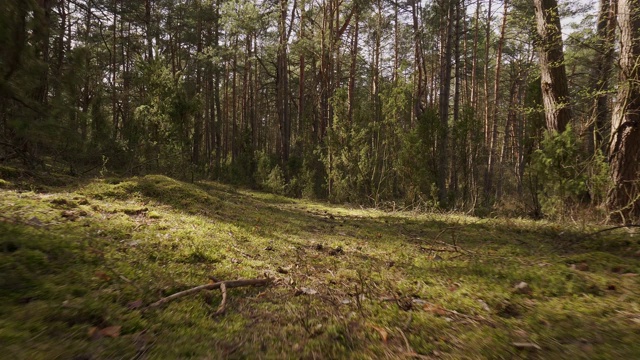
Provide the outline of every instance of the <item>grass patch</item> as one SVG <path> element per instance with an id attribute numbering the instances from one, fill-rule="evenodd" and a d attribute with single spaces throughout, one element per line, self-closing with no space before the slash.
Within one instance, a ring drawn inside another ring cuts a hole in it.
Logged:
<path id="1" fill-rule="evenodd" d="M 63 358 L 407 358 L 411 353 L 448 358 L 640 358 L 639 244 L 634 234 L 622 230 L 589 235 L 595 229 L 515 219 L 484 220 L 458 215 L 418 214 L 343 207 L 236 189 L 213 182 L 186 183 L 156 175 L 136 178 L 96 180 L 62 187 L 0 186 L 0 352 L 12 359 Z M 144 311 L 144 306 L 173 293 L 207 282 L 209 276 L 226 280 L 270 276 L 275 283 L 267 288 L 230 288 L 226 313 L 221 316 L 214 315 L 222 297 L 219 291 L 201 293 L 176 300 L 161 308 Z M 95 336 L 98 330 L 119 327 L 117 336 Z M 521 350 L 512 343 L 536 343 L 540 350 Z M 1 169 L 9 184 L 21 175 Z M 521 281 L 528 283 L 525 289 L 514 289 Z"/>

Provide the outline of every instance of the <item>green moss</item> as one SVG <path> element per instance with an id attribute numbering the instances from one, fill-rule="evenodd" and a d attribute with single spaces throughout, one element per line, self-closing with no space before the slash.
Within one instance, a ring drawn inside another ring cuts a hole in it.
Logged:
<path id="1" fill-rule="evenodd" d="M 73 357 L 112 358 L 136 358 L 143 343 L 147 358 L 383 358 L 414 351 L 420 355 L 450 358 L 505 358 L 535 356 L 513 348 L 514 341 L 535 342 L 547 358 L 638 358 L 640 338 L 637 277 L 622 275 L 639 271 L 637 259 L 631 256 L 638 244 L 624 234 L 609 234 L 602 239 L 560 224 L 520 220 L 481 220 L 460 215 L 417 214 L 348 208 L 235 189 L 212 182 L 189 184 L 154 174 L 139 178 L 95 180 L 62 188 L 46 188 L 44 193 L 0 190 L 0 204 L 4 217 L 0 230 L 0 350 L 14 358 Z M 158 309 L 143 309 L 158 299 L 209 281 L 209 277 L 225 280 L 268 276 L 274 279 L 272 287 L 229 289 L 225 315 L 214 315 L 222 299 L 219 291 L 207 291 L 177 299 Z M 120 337 L 91 340 L 87 334 L 91 327 L 122 326 Z M 531 286 L 531 294 L 516 293 L 512 287 L 523 280 Z M 376 327 L 387 332 L 385 343 Z M 589 268 L 571 266 L 586 263 Z"/>

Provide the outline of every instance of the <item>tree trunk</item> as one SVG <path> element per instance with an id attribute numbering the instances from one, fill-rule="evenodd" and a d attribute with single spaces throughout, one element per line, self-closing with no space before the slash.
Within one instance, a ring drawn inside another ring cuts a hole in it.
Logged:
<path id="1" fill-rule="evenodd" d="M 420 25 L 419 21 L 420 17 L 418 4 L 418 1 L 413 1 L 411 4 L 412 21 L 414 34 L 414 55 L 415 59 L 414 72 L 414 87 L 413 112 L 412 121 L 415 119 L 420 118 L 422 114 L 422 99 L 424 91 L 423 90 L 423 62 L 422 57 L 423 55 L 421 43 L 422 40 L 420 34 Z"/>
<path id="2" fill-rule="evenodd" d="M 359 10 L 356 10 L 351 48 L 351 61 L 349 74 L 348 93 L 348 118 L 349 124 L 353 124 L 353 117 L 355 101 L 355 89 L 357 64 L 359 33 Z"/>
<path id="3" fill-rule="evenodd" d="M 484 198 L 485 202 L 489 201 L 491 197 L 491 193 L 493 185 L 495 154 L 495 149 L 498 136 L 498 120 L 497 118 L 500 102 L 501 101 L 499 88 L 501 72 L 502 54 L 504 40 L 507 21 L 508 9 L 508 1 L 504 0 L 503 7 L 504 10 L 500 35 L 496 57 L 496 66 L 495 70 L 493 95 L 494 99 L 492 106 L 489 106 L 489 102 L 487 97 L 487 107 L 486 122 L 489 132 L 488 157 L 487 168 L 485 173 L 484 194 Z"/>
<path id="4" fill-rule="evenodd" d="M 479 31 L 480 4 L 480 0 L 476 0 L 476 7 L 474 23 L 474 33 L 472 49 L 472 58 L 471 81 L 471 88 L 470 103 L 473 110 L 473 114 L 477 114 L 477 110 L 478 86 L 477 81 L 478 53 Z"/>
<path id="5" fill-rule="evenodd" d="M 299 132 L 304 131 L 305 107 L 305 94 L 304 90 L 305 82 L 305 49 L 301 49 L 299 57 L 299 77 L 298 100 L 298 124 L 297 124 Z M 305 13 L 306 11 L 304 2 L 300 4 L 300 10 L 301 14 L 300 21 L 300 29 L 299 40 L 302 41 L 305 39 Z"/>
<path id="6" fill-rule="evenodd" d="M 118 2 L 114 0 L 114 11 L 113 15 L 114 17 L 112 38 L 111 59 L 111 105 L 113 129 L 113 140 L 117 140 L 118 136 L 119 120 L 117 109 L 118 102 L 117 97 L 118 92 L 116 87 L 117 81 L 117 54 L 116 49 L 117 41 L 117 26 L 118 22 L 117 15 L 117 6 Z"/>
<path id="7" fill-rule="evenodd" d="M 439 110 L 439 126 L 437 146 L 437 151 L 438 167 L 436 180 L 438 191 L 438 199 L 440 206 L 447 207 L 447 192 L 446 179 L 448 172 L 448 140 L 449 126 L 448 122 L 449 118 L 449 102 L 451 82 L 451 77 L 452 63 L 451 58 L 452 52 L 453 30 L 454 21 L 453 17 L 454 9 L 454 0 L 444 0 L 441 7 L 442 11 L 446 11 L 446 15 L 442 21 L 441 26 L 441 40 L 440 69 Z"/>
<path id="8" fill-rule="evenodd" d="M 597 38 L 596 49 L 597 53 L 595 61 L 596 65 L 593 70 L 591 90 L 595 97 L 593 106 L 592 115 L 590 120 L 588 142 L 590 153 L 594 153 L 597 149 L 601 149 L 603 154 L 607 152 L 607 148 L 605 139 L 606 125 L 610 115 L 610 111 L 608 107 L 608 99 L 609 81 L 613 64 L 614 47 L 617 5 L 617 0 L 600 0 L 600 9 L 598 17 L 597 29 L 596 34 Z"/>
<path id="9" fill-rule="evenodd" d="M 291 128 L 289 105 L 288 76 L 288 62 L 287 49 L 288 45 L 287 26 L 287 20 L 288 0 L 280 0 L 279 37 L 279 43 L 277 57 L 277 69 L 276 76 L 277 80 L 276 99 L 277 104 L 276 108 L 278 113 L 281 141 L 281 147 L 280 152 L 283 169 L 285 173 L 285 177 L 289 177 L 285 166 L 289 159 Z"/>
<path id="10" fill-rule="evenodd" d="M 203 134 L 203 118 L 204 114 L 200 107 L 195 111 L 192 142 L 192 146 L 191 163 L 197 166 L 200 162 L 200 153 Z M 198 57 L 202 56 L 203 47 L 202 30 L 202 18 L 198 16 L 197 27 L 197 46 L 196 51 Z M 195 71 L 195 92 L 199 95 L 202 91 L 202 67 L 197 61 Z M 199 11 L 202 11 L 200 2 L 197 2 L 196 5 Z"/>
<path id="11" fill-rule="evenodd" d="M 563 50 L 563 44 L 560 20 L 558 9 L 557 0 L 534 0 L 537 28 L 539 38 L 539 58 L 541 74 L 541 85 L 547 131 L 555 132 L 563 132 L 571 119 L 571 110 L 569 102 L 569 92 Z"/>
<path id="12" fill-rule="evenodd" d="M 144 18 L 145 25 L 145 29 L 147 53 L 147 61 L 153 61 L 153 46 L 152 41 L 151 20 L 151 16 L 152 0 L 145 0 L 145 20 Z"/>
<path id="13" fill-rule="evenodd" d="M 489 68 L 490 46 L 489 46 L 491 39 L 491 20 L 492 16 L 491 12 L 492 8 L 492 1 L 488 0 L 487 18 L 485 26 L 485 42 L 484 75 L 483 73 L 484 79 L 483 80 L 485 101 L 484 106 L 484 128 L 483 132 L 484 136 L 484 144 L 487 148 L 489 147 L 490 129 L 489 121 L 490 121 L 489 81 Z"/>
<path id="14" fill-rule="evenodd" d="M 42 67 L 41 76 L 33 98 L 45 108 L 48 103 L 49 81 L 49 62 L 50 58 L 49 54 L 50 42 L 50 36 L 52 1 L 50 0 L 39 0 L 38 4 L 42 12 L 36 12 L 35 16 L 37 20 L 36 27 L 33 32 L 36 40 L 35 51 L 36 49 L 36 56 L 45 66 Z"/>
<path id="15" fill-rule="evenodd" d="M 460 50 L 461 32 L 461 21 L 464 21 L 464 17 L 466 13 L 466 7 L 461 6 L 460 2 L 465 0 L 458 0 L 455 5 L 455 28 L 454 51 L 455 66 L 454 69 L 454 88 L 452 126 L 454 128 L 459 125 L 460 101 L 462 90 L 461 68 L 462 64 L 462 58 Z M 454 196 L 458 194 L 457 153 L 457 146 L 459 140 L 457 136 L 451 136 L 451 163 L 449 179 L 449 190 Z"/>
<path id="16" fill-rule="evenodd" d="M 608 205 L 613 220 L 628 223 L 637 221 L 640 217 L 640 164 L 638 160 L 640 156 L 640 70 L 638 66 L 638 60 L 640 56 L 640 0 L 619 0 L 618 21 L 621 30 L 620 41 L 620 80 L 618 98 L 613 112 L 609 158 L 613 187 L 608 195 Z"/>
<path id="17" fill-rule="evenodd" d="M 239 147 L 238 142 L 239 141 L 238 134 L 237 97 L 237 65 L 238 39 L 236 36 L 235 42 L 232 63 L 232 67 L 231 71 L 233 72 L 232 79 L 232 104 L 231 108 L 232 124 L 231 146 L 232 152 L 232 163 L 235 164 L 237 158 L 239 153 L 238 148 Z"/>

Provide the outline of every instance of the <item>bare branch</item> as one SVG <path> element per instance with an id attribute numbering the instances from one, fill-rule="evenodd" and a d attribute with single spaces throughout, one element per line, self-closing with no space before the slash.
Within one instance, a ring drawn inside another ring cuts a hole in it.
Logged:
<path id="1" fill-rule="evenodd" d="M 197 293 L 203 290 L 211 290 L 220 288 L 223 283 L 226 289 L 223 292 L 223 304 L 225 301 L 224 299 L 227 288 L 232 288 L 248 286 L 266 286 L 271 283 L 271 279 L 243 279 L 245 280 L 224 281 L 197 286 L 171 295 L 161 299 L 154 303 L 150 304 L 147 308 L 153 308 L 161 306 L 173 300 L 189 295 Z"/>

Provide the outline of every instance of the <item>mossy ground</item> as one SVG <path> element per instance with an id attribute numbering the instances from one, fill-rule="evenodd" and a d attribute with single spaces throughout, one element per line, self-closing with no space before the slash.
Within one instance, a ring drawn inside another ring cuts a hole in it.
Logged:
<path id="1" fill-rule="evenodd" d="M 297 358 L 320 359 L 353 358 L 475 358 L 624 359 L 640 358 L 639 237 L 622 229 L 589 236 L 594 228 L 510 219 L 483 220 L 464 216 L 387 212 L 296 200 L 233 188 L 213 182 L 185 183 L 159 175 L 138 178 L 94 180 L 65 187 L 25 186 L 8 177 L 0 183 L 0 357 L 15 359 Z M 270 277 L 275 281 L 267 288 L 231 288 L 225 314 L 214 315 L 222 297 L 218 290 L 180 298 L 160 308 L 144 310 L 145 306 L 167 295 L 207 282 L 209 276 L 225 280 Z M 90 336 L 89 332 L 112 326 L 122 326 L 118 337 Z M 514 343 L 535 343 L 540 349 L 519 349 Z M 516 292 L 513 286 L 525 281 L 531 288 Z"/>

